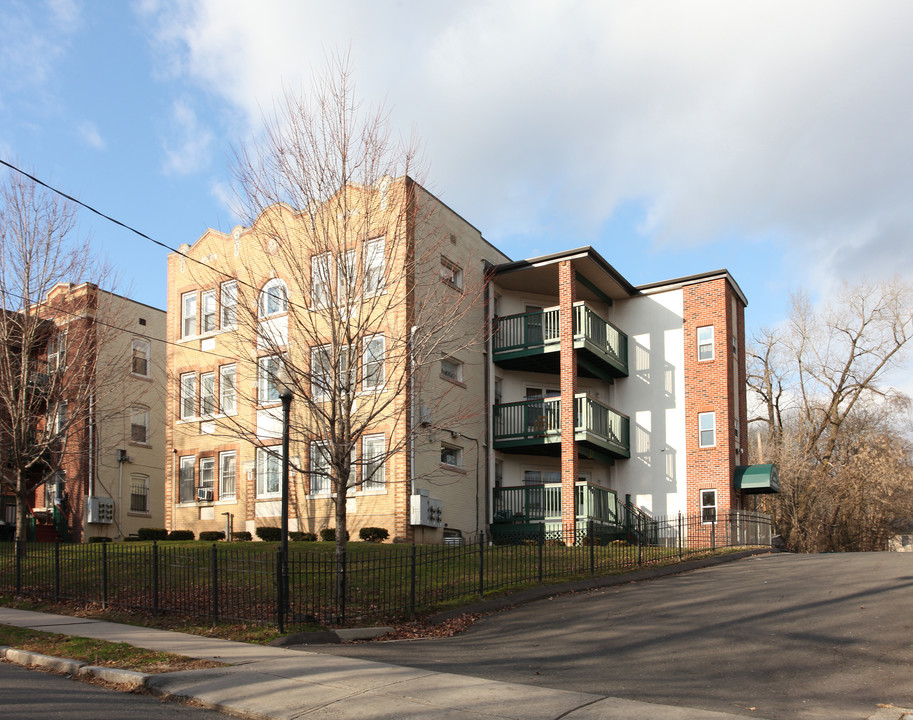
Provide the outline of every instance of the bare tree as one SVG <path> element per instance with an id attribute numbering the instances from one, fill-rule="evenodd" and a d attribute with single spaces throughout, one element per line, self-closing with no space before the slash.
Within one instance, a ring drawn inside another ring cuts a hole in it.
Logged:
<path id="1" fill-rule="evenodd" d="M 804 296 L 795 297 L 789 320 L 783 328 L 759 333 L 750 352 L 749 386 L 755 393 L 760 411 L 753 421 L 759 426 L 762 450 L 756 460 L 778 462 L 783 491 L 770 501 L 775 520 L 792 547 L 802 550 L 839 549 L 875 549 L 891 521 L 906 514 L 913 515 L 913 507 L 902 490 L 910 480 L 910 460 L 905 443 L 909 401 L 898 391 L 883 385 L 886 373 L 897 368 L 913 335 L 913 288 L 899 281 L 848 287 L 835 302 L 816 312 Z"/>
<path id="2" fill-rule="evenodd" d="M 477 247 L 455 236 L 469 227 L 414 181 L 416 149 L 392 141 L 385 111 L 363 111 L 357 104 L 346 59 L 333 61 L 308 98 L 290 94 L 266 124 L 263 140 L 237 151 L 236 172 L 242 211 L 256 247 L 237 282 L 238 357 L 254 354 L 256 381 L 238 381 L 238 401 L 255 407 L 277 402 L 283 384 L 293 391 L 291 434 L 293 472 L 334 504 L 337 598 L 343 595 L 347 532 L 347 493 L 372 486 L 387 461 L 392 459 L 396 476 L 404 482 L 416 461 L 410 449 L 420 430 L 427 433 L 432 422 L 427 408 L 433 406 L 433 426 L 459 434 L 468 418 L 479 415 L 483 406 L 482 393 L 459 396 L 460 377 L 447 378 L 447 358 L 464 351 L 465 362 L 481 368 L 480 342 L 485 330 L 482 295 L 485 274 Z M 280 408 L 259 409 L 253 425 L 248 416 L 226 417 L 216 431 L 241 436 L 268 451 L 264 436 L 276 438 L 280 425 Z M 308 502 L 297 493 L 298 518 L 308 517 Z M 202 279 L 208 270 L 196 266 L 192 271 Z"/>
<path id="3" fill-rule="evenodd" d="M 95 258 L 87 238 L 78 235 L 74 206 L 18 175 L 10 174 L 0 188 L 0 385 L 0 458 L 2 492 L 16 499 L 16 540 L 24 540 L 30 508 L 28 503 L 36 489 L 91 449 L 85 435 L 98 395 L 111 389 L 110 374 L 118 368 L 98 369 L 98 350 L 114 329 L 116 318 L 109 314 L 96 283 L 111 276 Z"/>

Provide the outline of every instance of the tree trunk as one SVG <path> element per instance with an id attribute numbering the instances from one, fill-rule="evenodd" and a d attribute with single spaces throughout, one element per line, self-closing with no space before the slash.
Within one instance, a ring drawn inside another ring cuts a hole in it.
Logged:
<path id="1" fill-rule="evenodd" d="M 346 488 L 344 484 L 337 492 L 335 507 L 335 518 L 336 522 L 335 535 L 335 571 L 334 594 L 336 605 L 337 625 L 345 622 L 346 576 L 346 557 L 347 549 L 346 526 Z"/>
<path id="2" fill-rule="evenodd" d="M 16 503 L 16 517 L 15 540 L 23 542 L 27 540 L 27 530 L 28 506 L 26 501 L 27 491 L 24 475 L 21 469 L 16 469 L 16 489 L 15 493 Z"/>

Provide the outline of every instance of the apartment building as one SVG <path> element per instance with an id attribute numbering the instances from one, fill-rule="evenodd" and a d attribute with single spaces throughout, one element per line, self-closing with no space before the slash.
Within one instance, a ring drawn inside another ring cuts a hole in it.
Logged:
<path id="1" fill-rule="evenodd" d="M 43 448 L 41 460 L 30 467 L 28 484 L 35 488 L 27 500 L 31 536 L 40 541 L 84 542 L 91 537 L 121 539 L 136 532 L 141 527 L 161 527 L 164 519 L 164 478 L 165 378 L 164 355 L 165 312 L 103 290 L 91 283 L 59 283 L 50 290 L 36 311 L 45 330 L 39 335 L 31 332 L 34 348 L 27 395 L 38 401 L 32 404 L 34 443 Z M 6 477 L 2 519 L 10 536 L 17 518 L 11 479 Z"/>
<path id="2" fill-rule="evenodd" d="M 772 491 L 756 476 L 742 489 L 740 469 L 747 463 L 743 293 L 726 270 L 634 287 L 591 247 L 515 262 L 485 241 L 480 232 L 410 178 L 384 178 L 373 187 L 346 188 L 345 205 L 337 198 L 303 211 L 280 204 L 266 209 L 252 224 L 225 234 L 212 230 L 169 257 L 166 523 L 169 528 L 249 530 L 280 523 L 282 388 L 291 385 L 290 530 L 314 532 L 336 524 L 328 455 L 351 457 L 345 502 L 349 530 L 375 526 L 388 528 L 391 538 L 430 542 L 544 526 L 566 535 L 588 520 L 614 523 L 620 502 L 649 515 L 700 513 L 710 523 L 718 513 L 750 506 L 746 492 Z"/>

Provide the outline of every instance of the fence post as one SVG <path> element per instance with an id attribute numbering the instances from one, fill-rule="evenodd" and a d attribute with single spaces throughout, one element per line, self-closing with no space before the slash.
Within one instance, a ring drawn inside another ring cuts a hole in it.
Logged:
<path id="1" fill-rule="evenodd" d="M 415 615 L 416 595 L 416 580 L 417 564 L 416 560 L 417 546 L 413 541 L 411 552 L 411 566 L 410 589 L 410 620 L 414 620 Z"/>
<path id="2" fill-rule="evenodd" d="M 638 532 L 636 535 L 637 541 L 637 564 L 639 568 L 642 564 L 642 533 Z"/>
<path id="3" fill-rule="evenodd" d="M 219 612 L 218 603 L 218 563 L 216 542 L 212 543 L 211 564 L 212 599 L 212 620 L 213 626 L 217 625 Z"/>
<path id="4" fill-rule="evenodd" d="M 60 569 L 60 541 L 59 538 L 55 541 L 54 550 L 54 599 L 56 603 L 60 598 L 60 586 L 61 582 Z"/>
<path id="5" fill-rule="evenodd" d="M 711 524 L 711 551 L 715 553 L 715 540 L 716 540 L 715 536 L 716 520 L 714 519 Z"/>
<path id="6" fill-rule="evenodd" d="M 480 533 L 479 538 L 479 578 L 478 593 L 480 598 L 482 598 L 484 594 L 484 535 Z"/>
<path id="7" fill-rule="evenodd" d="M 276 561 L 277 595 L 277 626 L 279 634 L 284 633 L 284 619 L 285 611 L 283 598 L 282 557 L 282 550 L 281 545 L 277 549 Z"/>
<path id="8" fill-rule="evenodd" d="M 103 609 L 107 609 L 108 605 L 108 583 L 107 550 L 106 551 L 107 543 L 103 542 L 101 544 L 102 568 L 102 605 Z"/>
<path id="9" fill-rule="evenodd" d="M 678 513 L 678 552 L 680 562 L 683 558 L 683 528 L 682 515 L 680 510 Z"/>
<path id="10" fill-rule="evenodd" d="M 544 548 L 545 540 L 544 522 L 538 525 L 539 530 L 538 533 L 538 581 L 541 585 L 543 581 Z"/>
<path id="11" fill-rule="evenodd" d="M 152 554 L 153 565 L 152 568 L 153 592 L 153 616 L 157 616 L 159 609 L 159 561 L 157 541 L 153 539 Z"/>
<path id="12" fill-rule="evenodd" d="M 19 540 L 15 540 L 15 556 L 16 594 L 20 596 L 22 587 L 22 569 L 21 562 L 23 554 L 24 554 L 23 541 Z"/>
<path id="13" fill-rule="evenodd" d="M 592 519 L 588 519 L 587 524 L 587 536 L 589 540 L 589 555 L 591 576 L 595 575 L 595 551 L 596 539 L 594 533 L 594 522 Z"/>

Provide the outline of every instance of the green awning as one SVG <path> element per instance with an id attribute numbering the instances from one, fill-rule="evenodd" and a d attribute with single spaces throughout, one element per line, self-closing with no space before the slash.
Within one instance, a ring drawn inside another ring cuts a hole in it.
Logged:
<path id="1" fill-rule="evenodd" d="M 780 489 L 778 473 L 775 463 L 757 465 L 739 466 L 735 468 L 734 486 L 736 490 L 748 494 L 779 493 Z"/>

